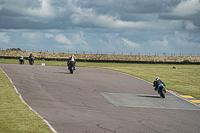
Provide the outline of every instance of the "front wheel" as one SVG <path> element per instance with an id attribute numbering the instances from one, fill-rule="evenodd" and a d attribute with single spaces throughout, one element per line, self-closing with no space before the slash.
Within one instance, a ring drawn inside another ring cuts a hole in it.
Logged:
<path id="1" fill-rule="evenodd" d="M 73 74 L 73 67 L 70 67 L 70 73 Z"/>

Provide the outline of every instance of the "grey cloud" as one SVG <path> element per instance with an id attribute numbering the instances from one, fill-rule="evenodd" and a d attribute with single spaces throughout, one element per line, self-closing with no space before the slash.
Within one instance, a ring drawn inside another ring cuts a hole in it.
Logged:
<path id="1" fill-rule="evenodd" d="M 164 13 L 168 13 L 172 11 L 180 2 L 180 0 L 150 0 L 152 1 L 146 0 L 117 0 L 113 1 L 101 0 L 95 1 L 87 0 L 85 1 L 79 1 L 75 4 L 78 6 L 79 6 L 84 9 L 93 9 L 96 13 L 97 15 L 101 15 L 118 16 L 118 18 L 124 21 L 135 21 L 133 22 L 142 21 L 146 21 L 156 19 L 159 14 Z"/>
<path id="2" fill-rule="evenodd" d="M 171 10 L 171 12 L 159 14 L 159 18 L 161 19 L 174 20 L 189 20 L 195 22 L 193 21 L 200 20 L 200 1 L 198 0 L 187 0 L 185 1 L 181 1 L 176 7 Z"/>
<path id="3" fill-rule="evenodd" d="M 7 2 L 4 0 L 0 0 L 0 5 L 5 4 Z"/>
<path id="4" fill-rule="evenodd" d="M 17 12 L 10 10 L 6 8 L 2 8 L 0 11 L 0 16 L 7 16 L 14 17 L 18 17 L 25 16 Z"/>
<path id="5" fill-rule="evenodd" d="M 163 14 L 159 15 L 160 20 L 161 19 L 176 20 L 199 20 L 200 18 L 200 11 L 194 14 L 182 16 L 181 15 L 167 14 Z"/>
<path id="6" fill-rule="evenodd" d="M 94 2 L 94 1 L 87 0 L 85 1 L 79 1 L 78 0 L 77 5 L 82 7 L 83 8 L 95 8 L 95 10 L 102 13 L 109 12 L 120 12 L 139 13 L 155 13 L 168 12 L 180 2 L 180 0 L 150 0 L 152 1 L 146 0 L 122 0 L 109 1 L 105 0 L 99 0 Z"/>
<path id="7" fill-rule="evenodd" d="M 28 7 L 36 8 L 40 6 L 40 2 L 36 0 L 19 0 L 21 1 L 17 0 L 0 0 L 0 2 L 1 6 L 8 7 L 13 8 L 11 7 L 22 8 L 30 8 Z"/>
<path id="8" fill-rule="evenodd" d="M 0 29 L 66 29 L 70 27 L 70 23 L 68 22 L 57 21 L 55 20 L 56 21 L 46 22 L 35 22 L 22 18 L 18 18 L 4 17 L 0 17 Z"/>
<path id="9" fill-rule="evenodd" d="M 21 28 L 26 29 L 24 28 L 33 29 L 48 29 L 57 28 L 55 29 L 74 27 L 93 28 L 109 28 L 106 23 L 110 22 L 121 23 L 126 23 L 126 21 L 132 22 L 147 21 L 157 19 L 157 13 L 163 12 L 167 12 L 176 5 L 180 1 L 176 0 L 154 0 L 150 2 L 147 0 L 140 1 L 136 0 L 123 0 L 125 1 L 117 0 L 113 1 L 101 0 L 93 1 L 89 0 L 81 1 L 83 0 L 77 1 L 71 1 L 73 2 L 68 4 L 66 0 L 53 1 L 49 4 L 55 9 L 55 18 L 49 20 L 37 17 L 33 18 L 30 14 L 22 15 L 22 11 L 20 12 L 17 10 L 26 10 L 28 8 L 34 9 L 39 7 L 41 3 L 38 1 L 22 0 L 22 2 L 18 2 L 9 0 L 4 4 L 4 6 L 0 12 L 1 25 L 0 28 L 15 28 L 19 29 Z M 13 6 L 12 2 L 17 5 L 9 10 L 6 7 L 10 5 Z M 7 18 L 6 17 L 4 21 L 1 16 L 15 17 L 16 19 Z M 100 18 L 107 19 L 107 21 L 102 20 L 102 23 L 95 19 L 102 19 Z M 13 22 L 17 22 L 14 25 L 9 25 Z M 118 28 L 119 25 L 113 26 Z"/>
<path id="10" fill-rule="evenodd" d="M 183 21 L 183 24 L 182 29 L 186 30 L 190 32 L 195 32 L 200 31 L 200 13 L 196 14 L 195 14 L 187 16 L 181 16 L 168 14 L 164 15 L 160 15 L 159 18 L 159 19 L 170 20 L 176 20 Z"/>

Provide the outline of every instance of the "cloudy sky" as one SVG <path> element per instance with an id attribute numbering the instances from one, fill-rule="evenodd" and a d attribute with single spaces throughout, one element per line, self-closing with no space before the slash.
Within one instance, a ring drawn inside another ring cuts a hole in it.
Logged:
<path id="1" fill-rule="evenodd" d="M 179 54 L 200 53 L 200 0 L 0 0 L 0 49 L 15 48 L 20 48 L 23 50 L 45 50 L 59 52 L 81 52 L 83 51 L 97 53 L 97 51 L 101 53 L 119 53 L 123 52 L 126 53 L 139 54 L 137 53 L 145 54 L 149 53 L 153 54 L 158 53 L 175 53 Z"/>

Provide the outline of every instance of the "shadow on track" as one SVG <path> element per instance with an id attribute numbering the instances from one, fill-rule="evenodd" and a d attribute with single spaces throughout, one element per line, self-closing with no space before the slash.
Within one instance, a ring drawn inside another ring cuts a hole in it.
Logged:
<path id="1" fill-rule="evenodd" d="M 138 95 L 136 96 L 140 97 L 153 98 L 160 98 L 160 96 L 152 95 Z"/>
<path id="2" fill-rule="evenodd" d="M 54 72 L 55 73 L 66 74 L 70 74 L 72 73 L 66 72 Z"/>

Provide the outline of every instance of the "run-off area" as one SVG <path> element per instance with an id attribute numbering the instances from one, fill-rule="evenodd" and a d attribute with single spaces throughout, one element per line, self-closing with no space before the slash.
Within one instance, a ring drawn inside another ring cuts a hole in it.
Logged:
<path id="1" fill-rule="evenodd" d="M 173 109 L 190 110 L 200 110 L 200 108 L 186 101 L 183 102 L 183 99 L 180 98 L 172 95 L 168 96 L 167 95 L 165 99 L 159 97 L 161 96 L 157 95 L 139 94 L 135 94 L 117 93 L 111 93 L 101 92 L 100 94 L 105 98 L 111 103 L 115 106 L 128 107 L 135 107 L 150 108 L 154 108 L 169 109 Z"/>

